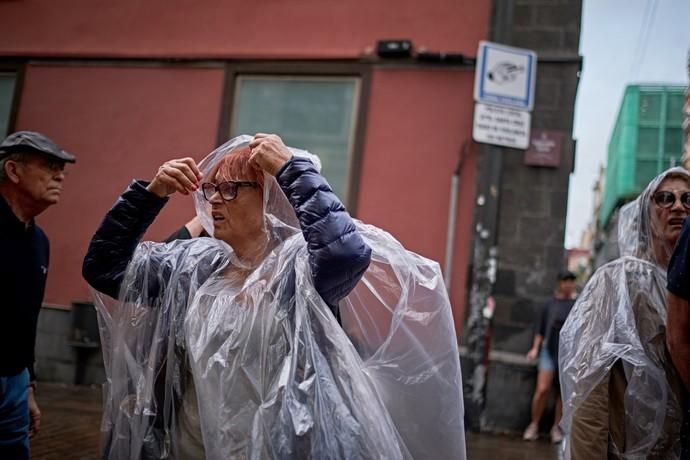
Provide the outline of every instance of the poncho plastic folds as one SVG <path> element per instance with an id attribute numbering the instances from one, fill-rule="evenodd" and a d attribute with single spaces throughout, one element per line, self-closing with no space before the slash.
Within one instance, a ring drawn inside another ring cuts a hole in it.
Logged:
<path id="1" fill-rule="evenodd" d="M 107 375 L 103 427 L 104 459 L 188 459 L 191 445 L 201 446 L 196 455 L 211 459 L 311 458 L 316 459 L 465 459 L 465 445 L 459 356 L 450 304 L 438 264 L 407 250 L 386 231 L 356 221 L 356 228 L 372 250 L 371 264 L 352 292 L 338 304 L 339 319 L 318 294 L 310 272 L 307 247 L 295 211 L 273 176 L 264 176 L 264 211 L 270 251 L 258 264 L 251 267 L 235 256 L 231 247 L 216 238 L 199 238 L 168 243 L 142 242 L 126 270 L 118 301 L 95 292 Z M 245 148 L 252 138 L 240 135 L 211 153 L 199 164 L 206 182 L 217 163 L 238 148 Z M 198 191 L 193 194 L 198 215 L 209 235 L 213 230 L 209 205 Z M 295 156 L 306 156 L 318 165 L 318 159 L 307 152 L 291 149 Z M 148 292 L 154 279 L 158 294 Z"/>
<path id="2" fill-rule="evenodd" d="M 560 334 L 559 357 L 560 380 L 563 402 L 562 427 L 566 433 L 566 458 L 584 459 L 599 458 L 647 459 L 652 458 L 680 458 L 680 441 L 682 385 L 665 347 L 666 301 L 666 268 L 673 249 L 661 236 L 660 222 L 653 209 L 652 195 L 669 174 L 688 178 L 690 174 L 682 168 L 673 168 L 656 177 L 636 200 L 624 206 L 619 213 L 618 237 L 620 257 L 598 269 L 587 283 L 567 319 Z"/>

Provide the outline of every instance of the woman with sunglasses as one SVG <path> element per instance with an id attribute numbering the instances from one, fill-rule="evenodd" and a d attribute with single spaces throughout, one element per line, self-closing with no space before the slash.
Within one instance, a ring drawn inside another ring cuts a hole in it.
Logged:
<path id="1" fill-rule="evenodd" d="M 589 280 L 561 330 L 559 360 L 563 406 L 562 427 L 567 435 L 565 447 L 568 458 L 581 459 L 606 458 L 680 458 L 680 431 L 682 420 L 682 384 L 666 350 L 665 341 L 666 304 L 665 300 L 666 270 L 685 218 L 690 214 L 690 173 L 682 168 L 673 168 L 655 177 L 637 199 L 620 209 L 618 225 L 619 258 L 599 268 Z"/>
<path id="2" fill-rule="evenodd" d="M 279 136 L 259 134 L 232 139 L 197 164 L 190 158 L 165 162 L 150 183 L 134 182 L 111 209 L 94 236 L 84 262 L 83 276 L 97 290 L 119 300 L 115 303 L 97 296 L 108 380 L 104 425 L 106 429 L 105 459 L 156 458 L 461 458 L 465 456 L 460 368 L 451 311 L 438 265 L 406 250 L 386 232 L 354 221 L 320 174 L 318 157 L 285 146 Z M 138 242 L 170 194 L 192 194 L 202 226 L 211 237 L 165 243 Z"/>

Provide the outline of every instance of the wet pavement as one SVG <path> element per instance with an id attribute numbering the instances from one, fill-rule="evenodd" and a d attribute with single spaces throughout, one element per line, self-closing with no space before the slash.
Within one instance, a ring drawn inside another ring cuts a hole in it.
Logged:
<path id="1" fill-rule="evenodd" d="M 76 460 L 95 459 L 99 457 L 99 444 L 101 413 L 102 404 L 101 391 L 100 387 L 79 387 L 68 385 L 39 383 L 37 390 L 37 401 L 42 412 L 40 433 L 31 442 L 31 459 L 44 460 Z"/>
<path id="2" fill-rule="evenodd" d="M 100 387 L 78 387 L 60 384 L 40 383 L 37 392 L 39 405 L 42 412 L 41 432 L 32 441 L 32 460 L 78 460 L 95 459 L 99 457 L 100 424 L 102 399 Z M 467 434 L 468 460 L 546 460 L 557 459 L 557 448 L 545 440 L 534 442 L 523 442 L 519 437 Z"/>
<path id="3" fill-rule="evenodd" d="M 511 436 L 468 433 L 466 438 L 467 446 L 467 456 L 468 460 L 555 460 L 559 459 L 557 446 L 552 444 L 546 439 L 533 442 L 527 442 L 516 436 Z"/>

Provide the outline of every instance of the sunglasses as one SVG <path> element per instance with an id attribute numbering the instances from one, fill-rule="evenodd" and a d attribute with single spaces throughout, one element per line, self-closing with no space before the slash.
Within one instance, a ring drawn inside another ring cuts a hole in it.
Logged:
<path id="1" fill-rule="evenodd" d="M 207 201 L 211 201 L 212 196 L 217 192 L 218 192 L 223 200 L 230 201 L 236 198 L 239 187 L 257 187 L 257 182 L 231 181 L 225 181 L 217 184 L 209 183 L 204 183 L 201 185 L 203 196 Z"/>
<path id="2" fill-rule="evenodd" d="M 690 209 L 690 191 L 682 193 L 678 198 L 673 192 L 667 191 L 660 191 L 655 193 L 652 198 L 656 205 L 662 208 L 671 208 L 675 204 L 677 197 L 685 209 Z"/>
<path id="3" fill-rule="evenodd" d="M 39 164 L 38 167 L 42 169 L 47 170 L 51 172 L 57 172 L 65 170 L 65 161 L 60 161 L 62 160 L 47 157 L 43 159 L 43 157 L 38 160 Z M 27 165 L 31 164 L 28 159 L 22 158 L 14 161 Z"/>

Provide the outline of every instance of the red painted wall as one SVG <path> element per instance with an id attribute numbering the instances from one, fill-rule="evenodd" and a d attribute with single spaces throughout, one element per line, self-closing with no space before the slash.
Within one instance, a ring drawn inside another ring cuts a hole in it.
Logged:
<path id="1" fill-rule="evenodd" d="M 68 166 L 68 176 L 62 201 L 38 218 L 52 241 L 52 256 L 46 302 L 67 305 L 74 300 L 88 297 L 87 288 L 80 275 L 81 261 L 92 233 L 109 206 L 133 177 L 149 178 L 161 162 L 175 156 L 190 155 L 200 159 L 214 147 L 218 122 L 223 74 L 221 69 L 28 66 L 16 129 L 32 129 L 44 132 L 79 157 L 77 164 Z M 392 232 L 407 248 L 444 264 L 450 181 L 462 142 L 471 136 L 472 72 L 465 70 L 380 70 L 373 73 L 360 186 L 358 217 Z M 461 178 L 452 288 L 451 292 L 458 326 L 463 317 L 466 273 L 469 258 L 475 169 L 474 156 L 470 155 L 464 166 Z M 184 197 L 173 198 L 147 236 L 159 240 L 176 228 L 193 213 L 191 202 Z"/>
<path id="2" fill-rule="evenodd" d="M 109 2 L 86 0 L 57 1 L 53 0 L 0 1 L 1 55 L 169 57 L 333 58 L 358 56 L 369 46 L 373 46 L 377 40 L 391 38 L 411 38 L 416 45 L 433 49 L 474 54 L 478 41 L 486 37 L 490 6 L 489 0 L 406 0 L 386 1 L 356 0 L 341 1 L 329 0 L 206 0 L 202 2 L 187 0 L 121 0 Z"/>
<path id="3" fill-rule="evenodd" d="M 51 261 L 45 302 L 67 305 L 73 300 L 90 298 L 87 286 L 81 276 L 81 264 L 89 241 L 98 224 L 117 197 L 134 177 L 150 179 L 163 161 L 178 156 L 191 156 L 200 159 L 213 149 L 216 141 L 223 77 L 222 69 L 72 67 L 28 66 L 16 128 L 41 131 L 77 156 L 77 164 L 68 166 L 64 192 L 60 203 L 50 208 L 37 219 L 51 240 Z M 191 198 L 180 196 L 172 199 L 147 235 L 151 238 L 160 240 L 179 227 L 194 214 Z"/>
<path id="4" fill-rule="evenodd" d="M 363 161 L 358 212 L 359 218 L 389 231 L 409 249 L 444 264 L 451 177 L 457 164 L 460 150 L 464 141 L 471 138 L 473 99 L 472 93 L 474 72 L 465 70 L 432 69 L 418 70 L 377 70 L 373 75 L 367 132 Z M 471 236 L 472 217 L 475 188 L 475 158 L 472 152 L 466 160 L 461 174 L 451 295 L 458 334 L 464 317 L 465 291 Z"/>
<path id="5" fill-rule="evenodd" d="M 189 0 L 94 2 L 90 0 L 71 0 L 68 5 L 52 0 L 0 1 L 0 56 L 45 57 L 240 59 L 325 59 L 356 58 L 382 38 L 408 38 L 431 50 L 475 53 L 478 41 L 487 37 L 491 2 L 487 0 L 401 0 L 394 2 L 311 0 L 210 0 L 195 2 Z M 177 154 L 203 157 L 216 143 L 224 72 L 219 68 L 195 69 L 175 67 L 71 67 L 59 60 L 52 66 L 28 65 L 15 128 L 43 131 L 78 156 L 78 163 L 71 168 L 62 202 L 38 218 L 52 240 L 52 256 L 46 302 L 64 304 L 89 296 L 79 271 L 88 240 L 105 211 L 133 176 L 149 178 L 161 162 Z M 472 71 L 443 68 L 411 69 L 375 69 L 368 108 L 358 214 L 364 220 L 388 229 L 409 248 L 443 264 L 451 173 L 455 168 L 461 144 L 470 136 L 472 109 Z M 463 317 L 474 195 L 475 158 L 471 155 L 465 164 L 461 182 L 451 295 L 458 327 Z M 193 213 L 190 201 L 175 197 L 148 235 L 157 240 L 173 230 Z"/>

